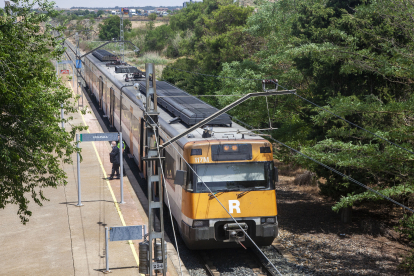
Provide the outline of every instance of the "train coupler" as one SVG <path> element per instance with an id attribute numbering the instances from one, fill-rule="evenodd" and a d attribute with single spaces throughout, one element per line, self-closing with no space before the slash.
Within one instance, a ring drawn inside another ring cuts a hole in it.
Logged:
<path id="1" fill-rule="evenodd" d="M 226 238 L 228 238 L 223 241 L 226 242 L 233 242 L 240 243 L 241 241 L 245 241 L 245 234 L 242 230 L 247 231 L 248 227 L 249 226 L 245 223 L 228 223 L 223 226 L 226 233 Z M 239 226 L 240 224 L 240 228 Z"/>

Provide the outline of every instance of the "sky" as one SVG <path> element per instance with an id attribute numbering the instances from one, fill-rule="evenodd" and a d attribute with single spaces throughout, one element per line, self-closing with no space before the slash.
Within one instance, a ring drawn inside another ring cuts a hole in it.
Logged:
<path id="1" fill-rule="evenodd" d="M 61 8 L 80 7 L 80 6 L 85 7 L 111 7 L 120 6 L 118 7 L 127 6 L 149 6 L 149 5 L 157 7 L 160 6 L 182 6 L 184 1 L 185 2 L 190 0 L 154 0 L 148 1 L 126 0 L 78 0 L 54 0 L 57 6 Z M 4 7 L 4 0 L 0 0 L 0 7 Z"/>

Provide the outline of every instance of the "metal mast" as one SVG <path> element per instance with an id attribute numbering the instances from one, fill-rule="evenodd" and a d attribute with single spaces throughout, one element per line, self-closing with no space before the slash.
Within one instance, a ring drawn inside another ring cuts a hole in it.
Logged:
<path id="1" fill-rule="evenodd" d="M 75 61 L 76 75 L 76 83 L 77 81 L 76 93 L 78 96 L 79 92 L 78 90 L 81 85 L 81 80 L 80 82 L 81 76 L 81 70 L 82 66 L 80 54 L 79 43 L 79 35 L 77 31 L 75 35 L 76 47 L 76 51 L 75 55 L 76 55 Z M 83 106 L 83 93 L 81 93 L 82 103 L 82 108 Z M 78 107 L 80 106 L 79 101 L 78 99 Z"/>
<path id="2" fill-rule="evenodd" d="M 121 11 L 120 26 L 120 39 L 118 40 L 122 41 L 120 43 L 120 48 L 121 54 L 120 52 L 122 62 L 124 62 L 124 31 L 123 22 L 123 18 L 124 12 L 122 7 Z"/>
<path id="3" fill-rule="evenodd" d="M 159 272 L 166 276 L 167 268 L 167 263 L 166 244 L 164 236 L 163 203 L 163 199 L 164 193 L 163 189 L 160 164 L 161 154 L 157 149 L 160 141 L 159 137 L 158 126 L 157 98 L 156 89 L 156 84 L 154 64 L 146 64 L 146 102 L 145 125 L 145 141 L 144 145 L 145 151 L 145 157 L 142 158 L 146 163 L 146 172 L 147 176 L 149 209 L 148 218 L 148 252 L 147 263 L 149 266 L 146 274 L 152 276 Z M 155 216 L 158 211 L 160 225 L 155 225 L 156 220 Z M 151 99 L 153 95 L 153 106 Z"/>

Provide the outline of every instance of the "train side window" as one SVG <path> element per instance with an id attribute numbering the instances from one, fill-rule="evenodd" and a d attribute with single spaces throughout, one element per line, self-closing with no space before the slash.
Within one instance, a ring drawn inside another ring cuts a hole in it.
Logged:
<path id="1" fill-rule="evenodd" d="M 169 151 L 165 151 L 165 167 L 164 171 L 166 179 L 167 182 L 175 189 L 174 185 L 175 173 L 176 167 L 176 163 L 174 159 L 168 152 Z"/>

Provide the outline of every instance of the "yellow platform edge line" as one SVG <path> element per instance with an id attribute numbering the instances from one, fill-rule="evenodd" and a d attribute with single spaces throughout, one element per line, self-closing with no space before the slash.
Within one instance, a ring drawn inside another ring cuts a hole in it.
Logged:
<path id="1" fill-rule="evenodd" d="M 106 181 L 107 185 L 111 194 L 113 201 L 123 226 L 126 226 L 126 224 L 121 211 L 110 183 L 107 179 Z M 128 242 L 130 246 L 133 255 L 138 267 L 139 267 L 139 259 L 135 248 L 133 243 L 130 239 Z M 94 142 L 92 142 L 97 158 L 103 172 L 105 178 L 107 178 L 107 175 L 105 170 Z M 82 118 L 84 125 L 87 126 L 85 119 L 83 115 L 79 109 L 78 111 Z M 89 129 L 87 129 L 88 133 L 90 133 Z M 72 92 L 74 92 L 73 87 L 72 88 Z M 140 274 L 143 275 L 145 274 Z"/>

